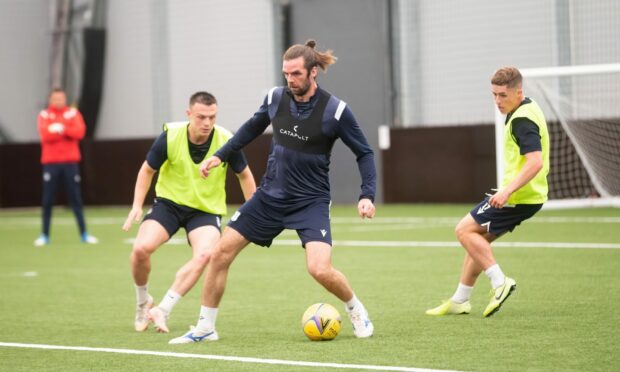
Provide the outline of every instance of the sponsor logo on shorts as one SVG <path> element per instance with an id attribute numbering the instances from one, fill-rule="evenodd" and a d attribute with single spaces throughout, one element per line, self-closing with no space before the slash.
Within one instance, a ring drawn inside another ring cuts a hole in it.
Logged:
<path id="1" fill-rule="evenodd" d="M 49 182 L 51 179 L 51 174 L 48 172 L 44 172 L 43 176 L 43 180 L 46 182 Z"/>
<path id="2" fill-rule="evenodd" d="M 325 229 L 321 229 L 320 231 L 323 237 L 325 237 L 327 232 Z"/>
<path id="3" fill-rule="evenodd" d="M 216 217 L 216 221 L 218 228 L 221 227 L 221 221 L 220 217 Z"/>
<path id="4" fill-rule="evenodd" d="M 231 218 L 231 221 L 236 221 L 241 214 L 239 211 L 236 211 Z"/>

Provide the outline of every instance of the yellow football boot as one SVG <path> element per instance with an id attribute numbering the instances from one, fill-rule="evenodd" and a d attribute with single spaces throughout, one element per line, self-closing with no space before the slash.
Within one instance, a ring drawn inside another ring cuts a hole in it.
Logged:
<path id="1" fill-rule="evenodd" d="M 503 303 L 510 295 L 516 288 L 516 282 L 513 278 L 506 277 L 503 285 L 495 289 L 492 289 L 490 293 L 491 299 L 489 303 L 485 309 L 483 313 L 483 317 L 489 317 L 499 310 Z"/>
<path id="2" fill-rule="evenodd" d="M 447 300 L 437 307 L 427 310 L 426 313 L 428 315 L 439 316 L 448 315 L 469 314 L 471 310 L 471 305 L 469 301 L 462 303 L 456 303 L 451 300 Z"/>

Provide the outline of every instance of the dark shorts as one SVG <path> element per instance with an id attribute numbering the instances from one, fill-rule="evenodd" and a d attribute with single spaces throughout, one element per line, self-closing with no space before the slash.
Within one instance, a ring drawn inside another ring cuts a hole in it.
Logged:
<path id="1" fill-rule="evenodd" d="M 148 211 L 143 220 L 153 220 L 159 222 L 165 229 L 171 238 L 182 226 L 188 234 L 195 229 L 204 226 L 213 226 L 219 229 L 221 228 L 221 216 L 207 213 L 190 207 L 179 205 L 169 200 L 161 198 L 156 198 L 152 208 Z"/>
<path id="2" fill-rule="evenodd" d="M 240 207 L 231 218 L 228 226 L 234 229 L 250 242 L 263 246 L 269 247 L 272 243 L 273 239 L 285 229 L 291 229 L 296 230 L 304 248 L 308 242 L 318 241 L 332 245 L 330 222 L 330 200 L 312 200 L 305 202 L 299 202 L 292 205 L 281 205 L 271 202 L 269 197 L 263 195 L 260 190 L 255 193 L 253 197 Z"/>
<path id="3" fill-rule="evenodd" d="M 506 206 L 500 209 L 492 207 L 488 204 L 488 199 L 487 197 L 469 212 L 476 222 L 482 226 L 486 227 L 487 231 L 494 235 L 499 236 L 509 231 L 512 232 L 517 225 L 536 214 L 542 207 L 542 204 L 519 204 L 512 206 Z"/>

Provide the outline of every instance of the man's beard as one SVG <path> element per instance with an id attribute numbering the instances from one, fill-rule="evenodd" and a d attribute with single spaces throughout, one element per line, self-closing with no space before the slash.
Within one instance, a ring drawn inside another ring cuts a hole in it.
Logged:
<path id="1" fill-rule="evenodd" d="M 289 85 L 289 88 L 293 93 L 295 96 L 299 96 L 300 97 L 305 95 L 309 90 L 311 86 L 311 82 L 309 78 L 306 83 L 302 86 L 298 88 L 291 88 Z"/>

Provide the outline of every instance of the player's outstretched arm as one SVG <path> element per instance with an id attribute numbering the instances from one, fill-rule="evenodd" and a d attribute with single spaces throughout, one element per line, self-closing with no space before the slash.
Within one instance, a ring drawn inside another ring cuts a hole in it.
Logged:
<path id="1" fill-rule="evenodd" d="M 245 199 L 246 201 L 250 199 L 256 190 L 256 184 L 252 173 L 249 166 L 246 166 L 243 171 L 237 174 L 238 179 Z"/>
<path id="2" fill-rule="evenodd" d="M 373 203 L 370 199 L 366 198 L 363 198 L 359 200 L 358 205 L 358 214 L 362 219 L 366 218 L 370 218 L 370 219 L 374 217 L 376 209 Z"/>
<path id="3" fill-rule="evenodd" d="M 211 156 L 202 163 L 199 169 L 200 175 L 204 178 L 208 177 L 209 173 L 210 170 L 215 167 L 219 166 L 222 162 L 220 158 L 216 156 Z"/>
<path id="4" fill-rule="evenodd" d="M 133 222 L 139 222 L 142 216 L 143 211 L 142 210 L 144 201 L 152 182 L 153 177 L 156 172 L 156 170 L 150 167 L 145 160 L 138 174 L 135 187 L 132 208 L 125 222 L 121 228 L 125 231 L 129 231 Z"/>

